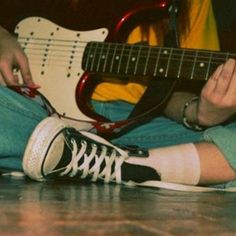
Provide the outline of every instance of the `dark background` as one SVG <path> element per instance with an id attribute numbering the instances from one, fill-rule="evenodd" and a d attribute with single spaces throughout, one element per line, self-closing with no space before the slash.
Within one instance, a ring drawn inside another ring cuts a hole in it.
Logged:
<path id="1" fill-rule="evenodd" d="M 234 0 L 212 0 L 214 10 L 217 22 L 218 30 L 221 44 L 221 48 L 224 50 L 236 51 L 236 1 Z"/>
<path id="2" fill-rule="evenodd" d="M 144 0 L 99 0 L 99 6 L 98 4 L 98 0 L 9 0 L 5 1 L 1 1 L 1 5 L 0 24 L 12 32 L 16 24 L 22 19 L 28 16 L 41 16 L 51 20 L 59 25 L 77 30 L 81 30 L 90 28 L 103 27 L 113 28 L 112 22 L 115 22 L 124 12 L 136 7 L 139 5 L 150 3 L 150 5 L 154 5 L 159 1 L 155 0 L 142 1 Z M 232 51 L 236 51 L 236 0 L 212 0 L 213 5 L 218 27 L 219 36 L 222 50 Z M 147 20 L 148 16 L 145 15 L 135 20 Z"/>

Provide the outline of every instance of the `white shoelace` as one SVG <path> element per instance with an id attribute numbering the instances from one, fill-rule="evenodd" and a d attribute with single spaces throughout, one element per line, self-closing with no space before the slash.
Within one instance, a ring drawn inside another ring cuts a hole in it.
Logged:
<path id="1" fill-rule="evenodd" d="M 77 171 L 82 171 L 80 178 L 86 178 L 88 175 L 92 177 L 91 181 L 95 181 L 102 178 L 105 183 L 111 182 L 122 183 L 121 174 L 121 166 L 127 156 L 120 155 L 119 150 L 117 150 L 112 146 L 113 150 L 109 156 L 108 154 L 108 148 L 104 145 L 102 145 L 102 150 L 99 156 L 97 153 L 98 148 L 96 144 L 90 145 L 91 151 L 89 155 L 86 152 L 89 144 L 85 141 L 81 141 L 81 146 L 79 151 L 78 146 L 75 140 L 72 138 L 71 142 L 73 146 L 72 149 L 72 157 L 71 161 L 67 166 L 64 172 L 61 173 L 61 176 L 64 176 L 70 173 L 68 176 L 73 177 L 79 172 Z M 101 165 L 105 160 L 105 164 L 103 170 L 101 170 Z M 80 166 L 78 165 L 81 159 L 83 157 L 83 162 Z M 94 163 L 92 167 L 90 167 L 90 163 L 94 160 Z M 114 169 L 112 174 L 112 166 L 114 162 Z"/>

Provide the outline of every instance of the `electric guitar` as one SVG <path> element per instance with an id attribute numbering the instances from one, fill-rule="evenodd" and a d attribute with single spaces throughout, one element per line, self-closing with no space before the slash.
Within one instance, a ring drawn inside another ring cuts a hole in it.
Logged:
<path id="1" fill-rule="evenodd" d="M 40 93 L 44 94 L 60 115 L 76 120 L 83 121 L 87 124 L 86 129 L 96 129 L 96 132 L 101 132 L 116 133 L 128 126 L 133 124 L 143 118 L 146 114 L 127 120 L 115 122 L 110 121 L 94 113 L 87 104 L 87 100 L 89 92 L 89 88 L 93 87 L 96 82 L 90 73 L 109 74 L 120 76 L 121 79 L 130 76 L 150 76 L 154 79 L 165 79 L 172 78 L 197 80 L 207 80 L 217 66 L 222 63 L 230 57 L 235 58 L 235 54 L 214 51 L 198 50 L 134 45 L 117 42 L 112 42 L 106 39 L 110 37 L 108 28 L 101 28 L 85 31 L 76 31 L 67 29 L 59 26 L 46 19 L 39 17 L 30 17 L 19 22 L 15 29 L 19 41 L 28 56 L 33 77 L 35 82 L 41 85 Z"/>

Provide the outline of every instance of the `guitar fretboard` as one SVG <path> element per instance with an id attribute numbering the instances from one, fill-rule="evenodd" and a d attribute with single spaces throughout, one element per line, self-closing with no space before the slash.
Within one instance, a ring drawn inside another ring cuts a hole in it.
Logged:
<path id="1" fill-rule="evenodd" d="M 161 78 L 175 78 L 188 79 L 207 80 L 216 68 L 218 66 L 223 63 L 229 58 L 236 58 L 236 54 L 224 52 L 189 49 L 185 49 L 161 47 L 141 45 L 135 44 L 136 45 L 128 44 L 115 43 L 93 42 L 89 42 L 86 46 L 83 57 L 82 67 L 85 71 L 122 76 L 149 76 Z"/>

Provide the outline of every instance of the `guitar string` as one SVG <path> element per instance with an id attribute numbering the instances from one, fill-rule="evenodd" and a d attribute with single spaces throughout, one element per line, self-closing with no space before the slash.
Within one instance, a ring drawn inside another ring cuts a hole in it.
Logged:
<path id="1" fill-rule="evenodd" d="M 51 59 L 60 57 L 61 58 L 66 58 L 66 61 L 68 61 L 68 57 L 71 60 L 75 61 L 76 57 L 78 57 L 82 60 L 82 55 L 85 53 L 82 51 L 77 51 L 72 54 L 72 53 L 68 51 L 56 50 L 49 50 L 45 53 L 44 49 L 27 48 L 26 53 L 27 51 L 27 55 L 37 56 L 43 58 L 50 57 Z M 187 62 L 192 63 L 196 62 L 201 63 L 207 63 L 209 62 L 209 58 L 202 56 L 198 55 L 197 59 L 192 55 L 186 55 L 185 53 L 184 61 Z M 175 61 L 179 61 L 179 58 L 180 60 L 182 54 L 171 54 L 171 62 Z M 227 60 L 224 58 L 215 58 L 214 56 L 214 60 L 210 63 L 213 64 L 219 64 L 220 62 L 224 62 Z M 160 60 L 166 61 L 169 59 L 169 55 L 163 55 Z M 147 60 L 146 54 L 141 53 L 139 57 L 139 59 L 145 58 L 143 59 Z M 153 55 L 154 56 L 149 56 L 149 60 L 154 59 L 154 61 L 157 57 Z M 123 57 L 130 55 L 128 54 L 127 54 L 123 53 Z M 107 54 L 108 57 L 114 54 Z M 42 53 L 40 55 L 40 49 Z M 142 59 L 141 62 L 140 64 L 142 65 Z"/>
<path id="2" fill-rule="evenodd" d="M 49 51 L 52 52 L 52 51 L 56 52 L 64 52 L 66 50 L 59 49 L 55 50 L 55 47 L 53 50 L 51 49 L 46 50 L 44 53 L 45 56 Z M 67 52 L 70 52 L 70 54 L 81 53 L 82 56 L 83 52 L 84 51 L 68 50 L 70 51 L 66 51 Z M 214 59 L 213 64 L 214 62 L 214 61 L 219 60 L 223 62 L 227 59 L 222 57 L 218 58 L 219 57 L 214 56 Z M 204 59 L 204 58 L 208 59 L 210 58 L 201 55 L 200 57 L 198 54 L 198 60 L 200 59 Z M 180 54 L 172 53 L 171 57 L 176 56 L 180 57 L 182 54 L 182 53 Z M 187 56 L 188 57 L 193 57 L 195 60 L 196 56 L 187 54 L 185 54 L 185 60 Z M 44 50 L 46 49 L 38 48 L 32 48 L 32 50 Z M 233 57 L 235 55 L 233 54 L 228 53 L 223 55 L 227 55 L 229 58 L 232 54 Z M 141 52 L 140 57 L 141 57 L 145 56 L 146 59 L 146 55 L 147 54 L 142 54 Z M 66 45 L 59 45 L 60 48 L 61 48 Z M 214 54 L 221 55 L 223 54 L 218 53 L 216 53 Z M 83 48 L 84 50 L 84 47 L 79 46 L 79 48 Z M 128 54 L 123 53 L 124 56 Z M 149 59 L 153 58 L 154 57 L 149 57 Z M 115 52 L 119 52 L 119 48 L 118 50 Z M 128 48 L 127 50 L 124 50 L 129 52 Z M 168 56 L 170 55 L 166 54 L 167 58 Z M 165 57 L 162 57 L 162 59 L 165 59 Z M 50 46 L 52 47 L 55 46 L 55 45 Z M 31 48 L 27 48 L 28 50 Z M 181 52 L 183 51 L 182 49 Z M 34 45 L 33 43 L 32 45 Z M 57 44 L 56 46 L 58 46 Z M 112 53 L 111 55 L 113 55 Z M 185 51 L 186 53 L 186 50 Z"/>
<path id="3" fill-rule="evenodd" d="M 39 45 L 46 47 L 44 46 L 50 45 L 50 47 L 59 47 L 60 49 L 59 49 L 53 51 L 66 51 L 60 48 L 67 47 L 72 47 L 72 50 L 68 50 L 71 52 L 73 51 L 73 46 L 80 49 L 83 48 L 83 50 L 88 43 L 89 42 L 83 41 L 73 41 L 69 40 L 53 39 L 52 40 L 44 39 L 38 38 L 40 39 L 33 39 L 36 40 L 42 41 L 45 43 L 33 43 L 27 40 L 25 41 L 19 41 L 22 45 L 24 48 L 24 44 Z M 221 57 L 217 58 L 216 55 L 220 55 L 225 56 L 225 55 L 235 57 L 236 55 L 235 53 L 223 52 L 204 50 L 195 49 L 181 48 L 174 48 L 174 52 L 178 52 L 176 53 L 172 53 L 172 56 L 182 56 L 182 52 L 190 52 L 194 54 L 196 54 L 196 52 L 199 52 L 203 54 L 208 54 L 206 53 L 213 52 L 214 54 L 214 59 L 218 60 L 217 59 L 225 61 L 225 59 Z M 169 50 L 172 48 L 153 46 L 139 45 L 135 45 L 134 50 L 135 52 L 135 49 L 140 50 L 140 48 L 151 48 L 154 50 L 161 50 L 166 51 L 164 50 Z M 74 44 L 68 44 L 70 45 L 64 44 L 52 44 L 52 41 L 57 42 L 70 42 L 68 43 L 74 42 Z M 123 46 L 123 44 L 115 43 L 106 43 L 105 41 L 105 44 L 113 45 L 115 47 L 118 45 Z M 80 43 L 80 45 L 79 46 L 75 46 L 75 43 Z M 210 57 L 201 56 L 201 58 L 206 58 L 208 59 Z M 100 44 L 104 44 L 104 42 L 97 42 L 97 44 L 102 43 Z M 193 56 L 194 58 L 194 55 L 185 54 L 188 56 Z M 52 50 L 48 47 L 48 52 Z M 79 51 L 79 53 L 83 53 L 83 51 Z M 129 50 L 130 49 L 124 50 L 129 52 Z M 81 44 L 85 44 L 82 47 Z M 128 44 L 126 45 L 130 46 L 132 45 Z M 117 51 L 120 51 L 118 47 Z M 26 39 L 24 38 L 20 37 L 22 38 L 20 39 Z M 37 49 L 41 49 L 40 47 Z M 47 43 L 44 42 L 47 41 Z M 99 46 L 98 49 L 100 49 Z M 177 53 L 180 52 L 179 54 Z"/>
<path id="4" fill-rule="evenodd" d="M 33 53 L 35 50 L 35 56 L 36 54 L 37 56 L 37 51 L 41 51 L 41 54 L 38 54 L 38 55 L 42 55 L 45 56 L 49 54 L 57 56 L 61 55 L 62 56 L 66 56 L 70 55 L 71 59 L 72 58 L 76 55 L 82 56 L 84 54 L 84 50 L 73 50 L 74 51 L 69 50 L 65 50 L 52 48 L 47 50 L 46 52 L 44 48 L 26 47 L 28 48 L 24 48 L 29 52 Z M 197 56 L 185 53 L 184 56 L 184 61 L 191 61 L 193 62 L 195 60 L 208 63 L 207 62 L 209 61 L 209 57 L 199 54 Z M 227 58 L 231 57 L 234 58 L 234 54 L 227 54 L 225 58 L 220 57 L 216 57 L 214 53 L 214 57 L 213 60 L 211 64 L 217 63 L 218 61 L 221 62 L 225 62 Z M 171 54 L 171 60 L 179 60 L 182 56 L 183 51 L 180 54 L 174 53 Z M 156 59 L 156 55 L 158 55 L 158 52 L 154 53 L 155 52 L 151 52 L 149 57 L 148 58 L 151 59 Z M 123 58 L 128 56 L 130 51 L 129 49 L 124 50 L 124 51 L 122 55 Z M 161 59 L 165 60 L 169 59 L 169 54 L 167 53 L 163 53 Z M 139 58 L 145 58 L 146 60 L 147 56 L 148 55 L 144 52 L 139 53 Z M 119 54 L 122 50 L 117 49 L 115 54 L 120 55 Z M 106 53 L 106 56 L 113 56 L 114 54 L 115 53 Z M 55 52 L 60 53 L 58 54 L 53 54 L 53 52 Z M 106 52 L 106 51 L 101 52 L 99 55 Z M 83 48 L 84 49 L 84 47 L 80 47 L 79 49 Z M 60 54 L 61 53 L 67 53 L 65 54 Z M 98 50 L 101 48 L 97 48 Z M 105 50 L 107 49 L 102 48 Z"/>
<path id="5" fill-rule="evenodd" d="M 83 59 L 80 56 L 80 54 L 76 55 L 75 53 L 73 56 L 73 58 L 71 58 L 71 56 L 67 54 L 49 54 L 46 56 L 39 54 L 33 53 L 29 51 L 27 52 L 27 56 L 32 58 L 33 59 L 41 61 L 41 64 L 50 60 L 54 60 L 55 59 L 56 61 L 69 62 L 69 63 L 74 62 L 82 62 Z M 208 60 L 203 60 L 195 61 L 191 58 L 187 59 L 185 57 L 184 61 L 187 65 L 187 63 L 192 64 L 199 64 L 200 67 L 202 67 L 210 61 Z M 138 64 L 141 65 L 146 65 L 146 55 L 143 55 L 138 57 L 140 58 Z M 177 64 L 179 64 L 180 60 L 179 62 L 179 58 L 173 58 L 173 56 L 171 60 L 172 66 L 176 65 L 172 62 L 178 62 Z M 161 63 L 164 61 L 166 61 L 167 62 L 169 58 L 167 55 L 166 57 L 162 57 L 159 61 Z M 158 64 L 154 62 L 149 60 L 148 66 L 149 68 L 149 65 L 153 65 Z M 219 65 L 219 62 L 215 61 L 214 61 L 209 64 L 213 65 Z M 220 62 L 224 62 L 226 61 L 222 59 Z M 157 57 L 153 57 L 154 61 L 156 58 Z M 141 60 L 144 59 L 145 61 Z M 199 59 L 201 59 L 200 56 Z M 101 61 L 100 64 L 102 64 Z M 163 64 L 160 65 L 164 66 L 163 65 Z"/>
<path id="6" fill-rule="evenodd" d="M 31 66 L 37 66 L 39 70 L 38 72 L 42 75 L 43 75 L 50 71 L 51 71 L 52 74 L 52 68 L 58 68 L 54 71 L 59 71 L 65 75 L 65 77 L 69 78 L 73 76 L 80 77 L 81 75 L 84 71 L 81 67 L 76 65 L 81 65 L 82 61 L 76 60 L 78 61 L 74 61 L 70 64 L 68 64 L 66 60 L 58 60 L 58 57 L 55 57 L 55 60 L 52 58 L 43 64 L 42 65 L 42 60 L 36 59 L 32 59 L 32 57 L 30 57 Z M 110 73 L 114 75 L 112 76 L 120 75 L 129 76 L 133 75 L 138 76 L 152 76 L 156 77 L 158 75 L 163 77 L 164 72 L 159 71 L 149 70 L 145 75 L 142 71 L 135 74 L 133 71 L 129 71 L 125 73 L 121 73 L 113 69 L 113 71 L 103 72 L 104 73 Z M 210 79 L 206 77 L 206 74 L 205 70 L 200 70 L 199 72 L 196 68 L 195 73 L 195 74 L 194 78 L 199 80 L 207 80 Z M 188 76 L 190 80 L 190 76 L 192 69 L 185 69 L 185 72 L 181 71 L 180 75 L 179 73 L 179 78 L 188 78 Z M 172 71 L 172 75 L 174 71 L 178 72 L 179 70 L 179 66 L 173 66 L 171 67 Z M 155 69 L 155 64 L 152 65 L 154 66 L 150 65 L 150 66 Z M 214 71 L 209 69 L 210 73 Z M 84 70 L 89 72 L 91 70 Z M 143 77 L 140 77 L 140 81 L 141 79 Z M 191 77 L 192 80 L 193 78 L 194 77 Z M 98 72 L 99 74 L 99 69 Z M 167 77 L 169 76 L 164 76 Z"/>
<path id="7" fill-rule="evenodd" d="M 55 55 L 48 55 L 46 60 L 42 55 L 30 53 L 27 53 L 27 54 L 31 61 L 32 58 L 34 61 L 38 61 L 37 65 L 38 64 L 42 64 L 40 65 L 46 64 L 44 65 L 48 64 L 49 61 L 53 62 L 54 65 L 58 64 L 55 62 L 61 62 L 64 63 L 59 65 L 64 65 L 66 61 L 68 64 L 75 63 L 82 63 L 82 59 L 80 56 L 76 55 L 68 60 L 69 55 L 53 54 Z M 188 59 L 187 61 L 185 58 L 185 63 L 187 63 L 194 64 L 194 60 Z M 198 63 L 200 67 L 202 67 L 201 63 L 208 63 L 208 61 L 205 61 L 201 60 L 200 62 L 196 62 Z M 157 64 L 158 63 L 150 62 L 149 63 L 148 67 L 150 67 Z M 139 61 L 139 63 L 137 64 L 141 65 L 139 66 L 146 65 L 146 62 Z M 177 66 L 174 68 L 178 68 L 179 66 L 178 64 L 172 64 L 171 67 L 173 69 L 175 65 Z M 171 62 L 179 62 L 179 60 L 177 59 L 173 59 L 172 57 Z M 211 65 L 219 65 L 219 63 L 215 62 L 211 62 Z M 168 61 L 168 57 L 163 57 L 165 58 L 162 58 L 163 61 Z M 160 66 L 163 66 L 163 63 L 162 65 L 160 61 Z M 222 60 L 223 63 L 226 60 Z M 143 57 L 144 58 L 146 59 L 147 58 Z"/>
<path id="8" fill-rule="evenodd" d="M 43 46 L 43 48 L 39 47 L 38 48 L 34 47 L 31 48 L 27 47 L 28 55 L 33 55 L 32 51 L 37 50 L 41 51 L 40 50 L 44 51 L 43 56 L 41 55 L 34 54 L 34 56 L 39 56 L 43 57 L 48 56 L 50 51 L 50 58 L 52 61 L 55 56 L 58 62 L 58 57 L 66 57 L 68 62 L 68 57 L 70 54 L 70 58 L 75 64 L 77 61 L 80 62 L 83 60 L 75 60 L 76 56 L 80 56 L 80 59 L 82 59 L 81 55 L 83 55 L 83 50 L 81 51 L 75 50 L 75 48 L 84 49 L 88 42 L 76 41 L 73 42 L 79 43 L 80 45 L 75 47 L 73 47 L 75 45 L 69 44 L 59 44 L 53 43 L 52 45 L 52 41 L 55 42 L 67 42 L 71 43 L 72 41 L 60 40 L 50 40 L 50 44 L 49 45 L 49 40 L 41 39 L 36 39 L 43 42 L 47 41 L 47 43 L 33 43 L 28 41 L 22 42 L 22 40 L 18 41 L 22 44 L 23 48 L 25 43 L 25 46 L 32 45 Z M 171 54 L 171 61 L 175 61 L 175 60 L 179 61 L 179 58 L 182 56 L 183 50 L 186 52 L 195 52 L 200 50 L 185 49 L 177 49 L 177 48 L 173 50 L 176 51 L 181 51 L 181 53 L 180 54 L 174 53 Z M 185 62 L 189 62 L 191 63 L 193 62 L 192 57 L 196 62 L 196 57 L 193 55 L 186 54 L 184 60 Z M 217 64 L 219 63 L 215 61 L 218 60 L 223 63 L 227 59 L 220 57 L 219 58 L 214 55 L 214 60 L 210 63 L 213 64 Z M 200 57 L 198 54 L 197 60 L 201 63 L 208 63 L 208 60 L 204 62 L 204 59 L 209 59 L 209 58 L 201 55 Z M 228 53 L 228 54 L 220 52 L 214 52 L 214 54 L 221 55 L 226 55 L 229 57 L 235 54 Z M 155 47 L 154 45 L 153 49 L 160 50 L 169 50 L 169 48 L 165 48 Z M 164 60 L 168 60 L 169 58 L 169 54 L 162 54 L 165 56 L 160 59 Z M 149 46 L 139 45 L 135 45 L 140 47 L 136 50 L 139 50 L 141 46 L 141 48 L 150 48 Z M 57 52 L 68 53 L 69 51 L 69 55 L 65 54 L 52 54 L 52 52 Z M 146 54 L 142 54 L 142 52 L 141 51 L 139 59 L 143 57 L 146 59 Z M 129 49 L 124 49 L 123 56 L 128 55 L 126 52 L 127 50 L 129 53 Z M 62 48 L 72 47 L 73 49 L 74 50 L 66 50 Z M 108 43 L 115 46 L 121 44 L 113 43 Z M 53 48 L 46 48 L 48 50 L 45 50 L 45 44 L 47 47 L 48 45 Z M 156 59 L 157 58 L 153 56 L 150 56 L 149 59 L 153 59 L 152 58 Z M 115 51 L 119 53 L 120 48 Z M 81 44 L 84 44 L 84 47 L 80 46 Z M 59 49 L 55 49 L 55 47 L 59 47 Z M 179 57 L 177 58 L 173 58 L 173 56 Z M 140 64 L 138 65 L 142 65 L 142 59 Z M 203 51 L 203 54 L 205 54 L 205 51 Z M 99 46 L 97 49 L 100 50 Z M 49 65 L 47 64 L 45 60 L 45 64 Z M 109 54 L 106 55 L 109 56 Z M 32 50 L 31 52 L 29 51 Z"/>
<path id="9" fill-rule="evenodd" d="M 81 60 L 78 60 L 78 62 L 82 61 L 82 55 L 84 54 L 84 51 L 77 51 L 72 54 L 70 51 L 55 50 L 49 50 L 45 53 L 44 49 L 27 48 L 27 55 L 29 55 L 41 58 L 45 58 L 45 62 L 47 59 L 46 58 L 54 59 L 52 58 L 59 60 L 59 56 L 61 58 L 66 58 L 65 61 L 68 61 L 68 58 L 73 61 L 76 62 L 77 57 L 81 59 Z M 184 62 L 189 63 L 195 63 L 193 62 L 202 63 L 206 63 L 206 65 L 209 61 L 209 57 L 200 56 L 198 55 L 197 59 L 192 55 L 186 55 L 185 53 Z M 214 57 L 213 61 L 210 63 L 213 65 L 217 65 L 226 61 L 226 58 L 218 58 Z M 174 54 L 174 52 L 171 56 L 171 62 L 175 61 L 179 62 L 180 59 L 182 54 Z M 143 57 L 146 61 L 146 54 L 141 53 L 139 57 L 139 58 L 141 62 L 138 63 L 141 65 L 146 63 L 142 63 L 142 59 Z M 169 58 L 169 54 L 162 56 L 160 60 L 167 61 Z M 149 60 L 154 59 L 154 61 L 157 57 L 153 55 L 154 56 L 149 56 Z M 128 54 L 127 54 L 123 53 L 123 57 L 130 55 Z M 110 55 L 115 55 L 113 54 L 107 54 L 108 58 L 109 56 Z M 40 55 L 40 49 L 42 53 Z M 61 52 L 63 53 L 61 55 L 60 51 Z M 152 63 L 150 60 L 150 64 Z"/>
<path id="10" fill-rule="evenodd" d="M 39 64 L 48 64 L 48 61 L 53 61 L 55 65 L 56 63 L 54 62 L 61 62 L 64 64 L 69 62 L 70 63 L 81 63 L 82 61 L 82 57 L 80 56 L 80 52 L 78 55 L 74 54 L 72 59 L 71 57 L 70 59 L 70 55 L 66 54 L 54 54 L 50 53 L 46 56 L 44 56 L 44 53 L 40 54 L 34 53 L 31 52 L 33 51 L 28 51 L 27 56 L 31 59 L 39 61 Z M 198 59 L 194 61 L 192 58 L 188 59 L 185 58 L 185 63 L 189 63 L 191 64 L 196 63 L 200 65 L 201 63 L 206 64 L 210 61 L 208 60 L 204 60 L 203 56 L 202 58 L 198 57 Z M 141 55 L 140 58 L 139 64 L 140 66 L 146 64 L 146 62 L 142 62 L 142 58 L 144 58 L 146 61 L 146 55 Z M 171 61 L 172 63 L 172 69 L 173 67 L 175 62 L 178 62 L 179 64 L 179 57 L 175 59 L 172 57 Z M 211 65 L 219 65 L 220 63 L 215 60 L 211 62 Z M 166 57 L 162 57 L 160 61 L 166 61 L 170 58 L 167 56 Z M 157 64 L 150 61 L 148 67 Z M 220 62 L 225 62 L 225 60 L 221 58 L 220 57 Z M 152 57 L 155 59 L 156 59 L 156 57 Z"/>
<path id="11" fill-rule="evenodd" d="M 80 60 L 73 59 L 70 64 L 69 62 L 68 64 L 68 60 L 65 59 L 65 57 L 59 59 L 59 57 L 58 56 L 50 57 L 46 61 L 42 63 L 43 59 L 42 56 L 40 60 L 40 57 L 33 58 L 31 55 L 30 57 L 31 65 L 41 66 L 41 70 L 44 71 L 47 66 L 52 66 L 57 67 L 64 68 L 66 74 L 71 74 L 75 72 L 78 75 L 80 75 L 80 67 L 78 68 L 77 64 L 81 65 L 83 59 L 79 58 Z M 208 78 L 205 78 L 205 71 L 201 70 L 199 72 L 196 68 L 196 72 L 197 72 L 199 77 L 203 77 L 202 76 L 206 79 L 205 80 Z M 172 65 L 171 68 L 173 71 L 177 71 L 179 70 L 179 66 L 177 65 Z M 117 73 L 120 74 L 124 74 L 135 75 L 134 73 L 130 72 L 126 73 Z M 150 67 L 154 68 L 156 64 L 154 63 L 150 63 Z M 188 70 L 192 71 L 191 68 L 191 67 L 188 67 L 191 69 L 185 68 L 185 74 L 187 69 Z M 144 63 L 139 63 L 140 66 L 144 65 Z M 142 73 L 138 73 L 136 74 L 142 75 Z M 151 73 L 151 75 L 157 75 L 152 73 Z M 109 72 L 115 72 L 113 71 L 115 70 L 111 71 Z M 150 75 L 150 73 L 146 75 Z M 182 74 L 180 75 L 183 75 L 183 71 Z M 191 61 L 190 61 L 191 63 L 193 62 Z M 68 70 L 69 68 L 69 72 Z"/>

